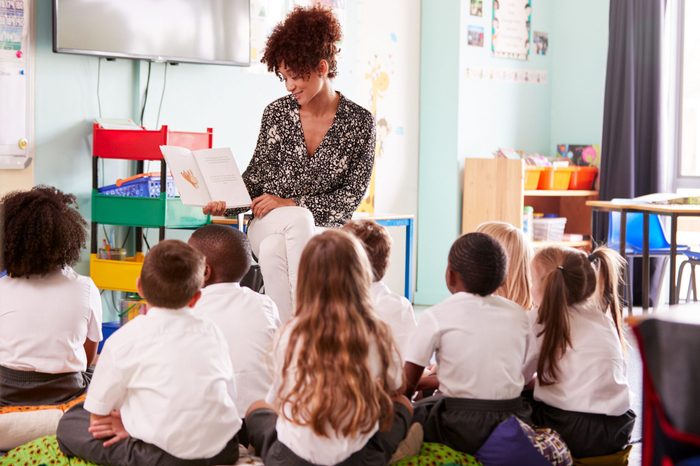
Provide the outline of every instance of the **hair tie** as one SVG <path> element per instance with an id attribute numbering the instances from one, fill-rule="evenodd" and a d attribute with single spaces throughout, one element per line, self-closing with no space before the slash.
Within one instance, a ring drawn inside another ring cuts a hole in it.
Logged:
<path id="1" fill-rule="evenodd" d="M 593 253 L 592 253 L 587 256 L 589 262 L 593 262 L 598 259 L 598 256 Z"/>
<path id="2" fill-rule="evenodd" d="M 557 268 L 562 271 L 564 271 L 564 267 L 560 265 L 558 265 Z"/>

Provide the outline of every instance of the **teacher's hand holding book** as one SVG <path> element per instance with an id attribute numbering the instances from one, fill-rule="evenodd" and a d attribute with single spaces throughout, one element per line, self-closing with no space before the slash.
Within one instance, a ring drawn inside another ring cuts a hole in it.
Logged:
<path id="1" fill-rule="evenodd" d="M 221 216 L 225 214 L 226 208 L 226 201 L 212 201 L 208 203 L 203 207 L 203 213 L 206 215 Z"/>

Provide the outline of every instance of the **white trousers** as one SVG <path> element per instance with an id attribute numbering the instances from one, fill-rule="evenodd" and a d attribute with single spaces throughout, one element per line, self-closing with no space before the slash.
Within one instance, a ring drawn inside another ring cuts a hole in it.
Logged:
<path id="1" fill-rule="evenodd" d="M 308 209 L 296 206 L 288 206 L 274 209 L 261 218 L 256 218 L 251 221 L 247 232 L 253 253 L 258 259 L 265 286 L 265 292 L 277 305 L 281 322 L 285 323 L 293 316 L 298 267 L 302 252 L 307 243 L 316 232 L 316 228 L 312 214 Z"/>

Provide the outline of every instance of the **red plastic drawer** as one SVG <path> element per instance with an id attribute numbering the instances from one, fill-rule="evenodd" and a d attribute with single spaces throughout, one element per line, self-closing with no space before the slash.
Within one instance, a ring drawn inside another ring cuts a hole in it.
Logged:
<path id="1" fill-rule="evenodd" d="M 96 122 L 93 126 L 93 156 L 97 157 L 106 158 L 140 160 L 162 160 L 162 155 L 159 146 L 164 145 L 176 145 L 188 148 L 192 150 L 212 148 L 213 130 L 209 127 L 206 132 L 181 132 L 169 131 L 166 125 L 162 126 L 160 130 L 137 130 L 103 129 Z"/>

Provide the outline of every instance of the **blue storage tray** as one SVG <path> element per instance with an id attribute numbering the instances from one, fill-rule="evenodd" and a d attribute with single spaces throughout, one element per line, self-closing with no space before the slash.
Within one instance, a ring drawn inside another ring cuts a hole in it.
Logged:
<path id="1" fill-rule="evenodd" d="M 160 194 L 160 177 L 145 176 L 134 180 L 128 181 L 118 186 L 116 184 L 104 186 L 97 189 L 100 194 L 112 196 L 139 197 L 159 198 Z M 167 177 L 166 193 L 168 198 L 174 198 L 180 195 L 172 177 Z"/>
<path id="2" fill-rule="evenodd" d="M 120 322 L 116 321 L 117 322 L 103 322 L 102 327 L 103 339 L 99 342 L 98 347 L 98 354 L 101 353 L 103 347 L 105 342 L 112 334 L 118 330 L 120 326 Z"/>

